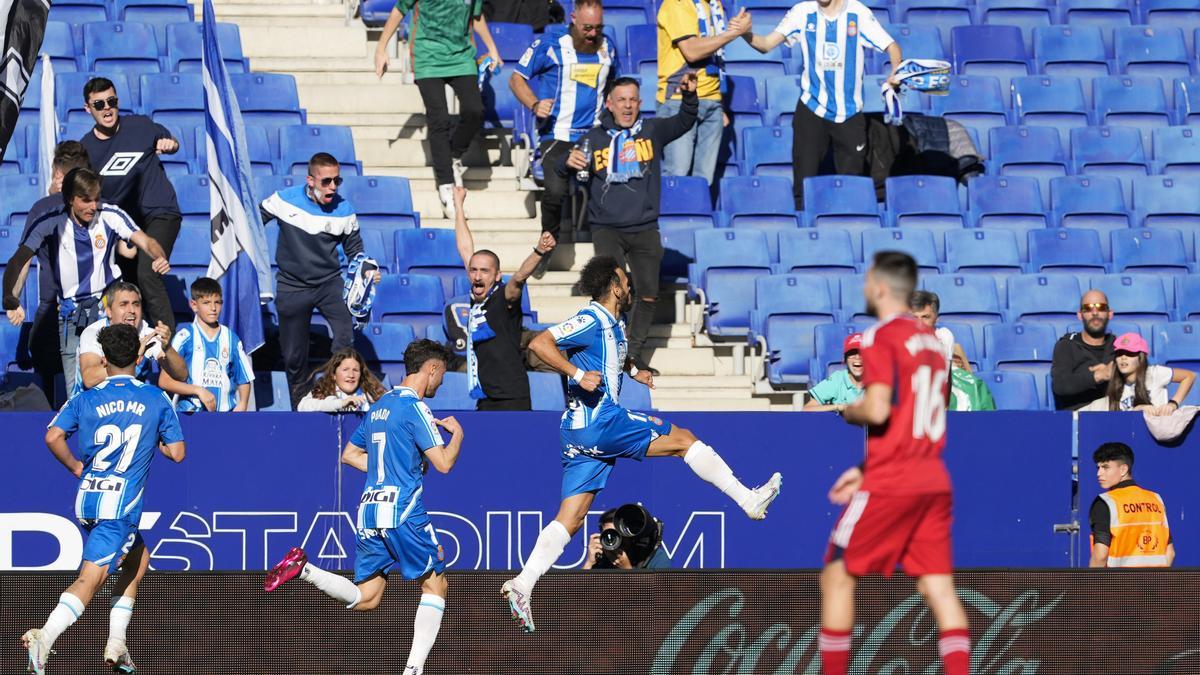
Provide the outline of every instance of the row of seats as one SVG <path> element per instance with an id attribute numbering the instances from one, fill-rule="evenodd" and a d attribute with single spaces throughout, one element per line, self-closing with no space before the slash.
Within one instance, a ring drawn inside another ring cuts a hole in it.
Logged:
<path id="1" fill-rule="evenodd" d="M 81 9 L 69 9 L 67 13 L 82 13 L 80 17 L 67 20 L 55 15 L 66 7 L 55 1 L 51 11 L 40 53 L 48 55 L 56 72 L 68 72 L 93 69 L 128 73 L 145 72 L 191 72 L 200 70 L 202 62 L 202 25 L 193 20 L 192 9 L 186 2 L 170 3 L 159 0 L 122 0 L 129 3 L 155 3 L 128 8 L 125 18 L 111 20 L 94 16 L 99 8 L 95 6 L 75 6 Z M 216 29 L 223 60 L 230 72 L 248 72 L 247 62 L 243 53 L 238 25 L 221 21 Z M 147 12 L 155 16 L 143 16 Z"/>

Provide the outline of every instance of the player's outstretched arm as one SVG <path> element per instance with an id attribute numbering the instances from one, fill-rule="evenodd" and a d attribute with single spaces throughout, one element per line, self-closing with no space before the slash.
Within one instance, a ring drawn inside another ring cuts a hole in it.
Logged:
<path id="1" fill-rule="evenodd" d="M 44 439 L 47 446 L 56 459 L 61 463 L 77 478 L 81 476 L 84 464 L 74 456 L 66 442 L 68 435 L 64 429 L 52 425 L 47 431 Z"/>
<path id="2" fill-rule="evenodd" d="M 434 419 L 434 424 L 451 433 L 451 439 L 448 444 L 435 446 L 426 450 L 425 455 L 437 471 L 444 474 L 449 473 L 456 463 L 460 452 L 464 434 L 461 426 L 454 417 L 450 416 L 442 419 Z"/>
<path id="3" fill-rule="evenodd" d="M 891 411 L 892 387 L 884 384 L 872 384 L 867 387 L 863 397 L 845 409 L 843 416 L 847 422 L 856 425 L 878 426 L 885 423 Z"/>
<path id="4" fill-rule="evenodd" d="M 177 463 L 181 462 L 185 459 L 186 453 L 185 442 L 180 441 L 169 443 L 160 443 L 160 451 L 168 458 Z"/>
<path id="5" fill-rule="evenodd" d="M 584 372 L 568 360 L 558 348 L 557 344 L 552 334 L 547 330 L 538 334 L 530 343 L 528 348 L 540 359 L 555 370 L 565 376 L 576 380 L 585 391 L 595 391 L 601 382 L 600 373 L 596 371 Z"/>
<path id="6" fill-rule="evenodd" d="M 365 449 L 357 446 L 352 443 L 347 443 L 342 454 L 342 462 L 355 468 L 365 473 L 367 470 L 367 457 Z"/>

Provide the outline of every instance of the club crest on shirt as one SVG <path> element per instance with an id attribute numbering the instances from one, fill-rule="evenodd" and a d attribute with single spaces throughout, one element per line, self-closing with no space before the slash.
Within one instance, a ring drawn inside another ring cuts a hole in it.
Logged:
<path id="1" fill-rule="evenodd" d="M 811 33 L 815 33 L 816 31 L 816 27 L 815 23 L 808 23 L 805 28 L 805 32 Z"/>
<path id="2" fill-rule="evenodd" d="M 847 35 L 854 38 L 858 33 L 857 23 L 852 20 L 848 22 L 847 29 Z"/>
<path id="3" fill-rule="evenodd" d="M 106 245 L 107 241 L 103 234 L 98 234 L 94 236 L 93 242 L 94 248 L 99 249 L 103 249 Z"/>

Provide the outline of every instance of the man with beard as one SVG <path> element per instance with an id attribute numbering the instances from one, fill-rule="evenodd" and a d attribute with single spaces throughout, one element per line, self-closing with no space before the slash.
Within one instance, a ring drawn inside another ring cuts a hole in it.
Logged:
<path id="1" fill-rule="evenodd" d="M 575 143 L 597 125 L 603 108 L 604 92 L 617 68 L 616 51 L 603 34 L 603 12 L 600 0 L 581 0 L 575 4 L 566 33 L 551 31 L 534 41 L 521 58 L 509 85 L 516 98 L 537 117 L 543 165 L 552 169 L 545 171 L 541 210 L 541 228 L 558 240 L 564 200 L 568 194 L 569 177 L 553 169 L 560 166 Z M 538 266 L 534 276 L 540 278 L 547 268 L 550 256 L 546 255 Z M 537 88 L 536 93 L 530 85 L 531 80 Z"/>
<path id="2" fill-rule="evenodd" d="M 522 321 L 521 299 L 525 283 L 537 265 L 553 251 L 556 242 L 549 233 L 543 232 L 537 244 L 508 281 L 502 281 L 499 257 L 488 249 L 475 250 L 473 236 L 469 228 L 463 207 L 467 190 L 458 186 L 454 190 L 456 243 L 471 285 L 468 319 L 463 326 L 466 336 L 468 384 L 471 396 L 477 400 L 477 410 L 531 410 L 530 391 L 521 353 Z"/>
<path id="3" fill-rule="evenodd" d="M 104 315 L 81 332 L 76 360 L 78 369 L 74 377 L 74 385 L 69 394 L 74 396 L 97 385 L 107 377 L 104 354 L 99 337 L 101 330 L 109 325 L 126 324 L 138 330 L 141 343 L 138 360 L 135 364 L 135 375 L 144 381 L 150 374 L 150 360 L 158 361 L 160 368 L 176 379 L 186 381 L 188 372 L 186 363 L 171 343 L 172 329 L 159 320 L 152 329 L 143 318 L 142 297 L 138 286 L 119 280 L 109 285 L 104 291 L 103 302 Z"/>
<path id="4" fill-rule="evenodd" d="M 530 348 L 544 363 L 569 378 L 567 409 L 559 425 L 562 468 L 561 503 L 556 518 L 541 532 L 521 574 L 501 585 L 513 618 L 526 633 L 535 630 L 529 597 L 538 579 L 554 564 L 583 522 L 595 497 L 604 487 L 617 459 L 641 460 L 647 457 L 680 457 L 695 474 L 731 498 L 751 519 L 762 520 L 781 488 L 782 476 L 775 472 L 762 487 L 751 489 L 741 483 L 718 453 L 686 429 L 671 424 L 659 418 L 631 411 L 620 405 L 620 386 L 626 348 L 624 323 L 619 317 L 632 306 L 632 293 L 627 275 L 616 259 L 608 256 L 595 256 L 583 267 L 576 289 L 593 300 L 571 318 L 542 332 L 530 344 Z M 653 377 L 643 369 L 631 374 L 633 379 L 653 388 Z"/>
<path id="5" fill-rule="evenodd" d="M 1077 315 L 1083 325 L 1084 331 L 1067 333 L 1056 343 L 1053 353 L 1051 373 L 1052 386 L 1056 410 L 1078 410 L 1093 401 L 1105 396 L 1107 384 L 1113 375 L 1113 345 L 1115 337 L 1106 330 L 1113 315 L 1104 292 L 1093 289 L 1084 293 Z"/>

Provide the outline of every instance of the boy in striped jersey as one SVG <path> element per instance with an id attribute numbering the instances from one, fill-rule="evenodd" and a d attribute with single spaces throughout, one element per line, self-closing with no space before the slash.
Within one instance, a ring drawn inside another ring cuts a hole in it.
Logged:
<path id="1" fill-rule="evenodd" d="M 191 284 L 191 299 L 188 303 L 195 314 L 195 322 L 180 325 L 171 343 L 184 362 L 188 364 L 188 376 L 185 382 L 176 381 L 165 369 L 160 372 L 159 384 L 167 393 L 179 395 L 178 411 L 190 413 L 202 410 L 221 412 L 245 412 L 248 408 L 251 385 L 254 378 L 252 364 L 237 334 L 219 322 L 223 304 L 222 289 L 218 282 L 208 277 L 200 277 Z"/>
<path id="2" fill-rule="evenodd" d="M 63 593 L 42 629 L 29 629 L 21 638 L 29 653 L 28 671 L 42 675 L 54 641 L 75 621 L 110 574 L 121 571 L 112 595 L 109 636 L 103 659 L 115 672 L 132 673 L 136 668 L 124 641 L 138 587 L 151 561 L 138 529 L 143 506 L 142 497 L 149 466 L 157 449 L 175 462 L 184 461 L 185 447 L 177 415 L 165 393 L 132 377 L 141 346 L 136 328 L 120 322 L 99 331 L 108 377 L 102 383 L 70 399 L 50 424 L 44 440 L 55 458 L 80 480 L 75 503 L 76 517 L 89 533 L 83 552 L 83 562 L 78 579 Z M 67 438 L 78 431 L 80 459 L 76 459 L 67 444 Z"/>
<path id="3" fill-rule="evenodd" d="M 463 440 L 463 430 L 453 417 L 436 420 L 422 399 L 437 394 L 452 353 L 438 342 L 422 339 L 411 343 L 403 353 L 407 375 L 401 384 L 375 402 L 345 448 L 342 461 L 368 474 L 358 512 L 355 582 L 310 564 L 302 548 L 292 548 L 268 574 L 263 589 L 270 592 L 297 576 L 356 611 L 371 611 L 379 605 L 385 588 L 387 572 L 396 565 L 404 579 L 421 581 L 422 594 L 414 621 L 414 638 L 403 675 L 420 675 L 440 628 L 448 585 L 444 573 L 444 553 L 422 501 L 424 460 L 443 473 L 448 473 L 457 461 Z M 452 433 L 449 443 L 444 442 L 438 426 Z"/>

